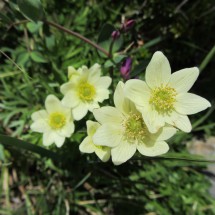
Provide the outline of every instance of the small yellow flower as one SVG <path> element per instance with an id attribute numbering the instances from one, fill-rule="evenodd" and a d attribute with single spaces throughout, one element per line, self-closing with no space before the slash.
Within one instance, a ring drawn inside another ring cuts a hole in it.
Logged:
<path id="1" fill-rule="evenodd" d="M 87 126 L 87 132 L 88 136 L 83 140 L 79 147 L 80 151 L 84 153 L 91 153 L 95 152 L 98 157 L 104 162 L 108 161 L 110 157 L 110 148 L 105 146 L 103 146 L 95 145 L 92 139 L 92 138 L 96 131 L 100 126 L 101 125 L 97 122 L 94 122 L 89 120 L 86 122 Z"/>
<path id="2" fill-rule="evenodd" d="M 33 131 L 43 133 L 43 145 L 48 146 L 54 143 L 55 143 L 57 147 L 61 147 L 62 146 L 64 142 L 66 137 L 70 137 L 74 131 L 74 126 L 73 119 L 71 113 L 71 109 L 64 107 L 60 101 L 59 102 L 58 98 L 53 95 L 48 95 L 45 101 L 45 104 L 46 110 L 40 110 L 36 112 L 33 113 L 31 117 L 33 121 L 31 128 Z"/>
<path id="3" fill-rule="evenodd" d="M 96 131 L 93 137 L 93 141 L 96 145 L 105 146 L 111 147 L 111 154 L 113 163 L 117 165 L 121 164 L 127 161 L 134 155 L 137 149 L 142 155 L 149 156 L 155 156 L 160 155 L 165 153 L 169 150 L 169 146 L 165 141 L 175 134 L 176 129 L 172 127 L 164 127 L 160 129 L 155 134 L 150 133 L 144 121 L 140 112 L 136 108 L 133 102 L 126 98 L 124 92 L 124 84 L 121 82 L 119 82 L 116 88 L 114 95 L 114 99 L 115 107 L 107 106 L 94 110 L 93 113 L 96 119 L 101 125 Z"/>
<path id="4" fill-rule="evenodd" d="M 146 74 L 145 78 L 146 82 L 139 80 L 130 80 L 126 82 L 125 87 L 125 91 L 126 95 L 130 100 L 134 102 L 137 108 L 141 113 L 148 128 L 152 133 L 156 132 L 156 131 L 167 123 L 171 125 L 180 129 L 185 132 L 190 132 L 192 128 L 190 121 L 187 115 L 195 114 L 211 106 L 210 102 L 203 98 L 197 95 L 188 92 L 196 80 L 199 74 L 199 71 L 197 67 L 183 69 L 172 74 L 168 59 L 164 56 L 162 52 L 157 51 L 153 56 L 149 64 L 146 69 Z"/>
<path id="5" fill-rule="evenodd" d="M 104 100 L 109 98 L 109 92 L 108 88 L 111 83 L 111 78 L 107 76 L 101 76 L 101 70 L 100 65 L 94 64 L 89 70 L 85 65 L 76 71 L 72 69 L 70 81 L 66 83 L 61 86 L 61 91 L 64 95 L 62 102 L 66 107 L 72 108 L 73 115 L 75 120 L 80 120 L 86 115 L 88 111 L 92 111 L 94 108 L 98 108 L 99 106 L 98 102 L 103 102 Z M 74 80 L 72 74 L 76 74 Z M 75 73 L 78 72 L 78 75 Z"/>

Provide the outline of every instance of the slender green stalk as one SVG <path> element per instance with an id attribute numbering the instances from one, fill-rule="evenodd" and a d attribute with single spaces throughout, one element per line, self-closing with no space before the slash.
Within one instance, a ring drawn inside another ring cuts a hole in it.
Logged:
<path id="1" fill-rule="evenodd" d="M 47 21 L 44 22 L 58 29 L 67 33 L 76 37 L 80 39 L 86 43 L 90 44 L 90 45 L 104 53 L 108 58 L 111 58 L 111 54 L 107 52 L 107 51 L 97 44 L 85 37 L 78 33 L 68 29 L 60 25 L 50 21 L 45 20 Z"/>

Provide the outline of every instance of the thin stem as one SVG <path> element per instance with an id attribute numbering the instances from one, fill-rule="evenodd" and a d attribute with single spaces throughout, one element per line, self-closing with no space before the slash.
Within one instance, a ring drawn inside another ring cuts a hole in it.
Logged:
<path id="1" fill-rule="evenodd" d="M 43 21 L 50 25 L 69 34 L 74 36 L 80 39 L 89 44 L 95 48 L 99 50 L 105 54 L 108 58 L 111 58 L 111 54 L 104 49 L 100 46 L 87 38 L 78 33 L 68 29 L 60 25 L 50 21 L 45 20 L 47 21 Z"/>

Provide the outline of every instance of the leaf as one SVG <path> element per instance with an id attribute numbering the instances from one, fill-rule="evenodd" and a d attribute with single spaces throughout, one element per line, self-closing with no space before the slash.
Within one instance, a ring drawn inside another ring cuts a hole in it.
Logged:
<path id="1" fill-rule="evenodd" d="M 46 58 L 45 60 L 41 53 L 34 51 L 36 52 L 31 52 L 31 54 L 30 55 L 32 60 L 38 63 L 46 63 L 47 62 Z"/>
<path id="2" fill-rule="evenodd" d="M 42 5 L 40 0 L 17 0 L 17 3 L 21 13 L 27 18 L 35 22 L 40 21 L 44 18 L 44 13 Z"/>
<path id="3" fill-rule="evenodd" d="M 24 141 L 22 140 L 17 139 L 12 137 L 0 134 L 0 144 L 3 144 L 5 146 L 10 146 L 15 147 L 21 150 L 27 150 L 38 154 L 42 157 L 47 157 L 52 159 L 55 160 L 59 161 L 60 158 L 58 154 L 56 153 L 41 147 Z"/>
<path id="4" fill-rule="evenodd" d="M 111 60 L 107 60 L 104 65 L 105 67 L 109 67 L 114 66 L 114 62 L 116 64 L 120 63 L 123 59 L 127 57 L 126 55 L 116 55 L 115 57 L 114 55 L 112 62 Z"/>
<path id="5" fill-rule="evenodd" d="M 109 24 L 106 24 L 103 26 L 98 38 L 98 44 L 108 52 L 111 50 L 109 50 L 110 48 L 111 44 L 113 41 L 112 37 L 111 36 L 112 32 L 116 30 L 113 26 Z M 112 53 L 114 53 L 120 49 L 123 43 L 123 39 L 121 35 L 119 38 L 115 40 L 112 49 Z M 107 56 L 105 54 L 100 51 L 98 51 L 99 55 L 106 58 Z"/>
<path id="6" fill-rule="evenodd" d="M 32 22 L 28 22 L 27 25 L 28 30 L 32 33 L 34 33 L 38 32 L 41 27 L 42 27 L 43 23 L 41 22 L 36 23 Z"/>
<path id="7" fill-rule="evenodd" d="M 144 72 L 149 62 L 149 60 L 144 60 L 142 61 L 136 66 L 135 67 L 131 72 L 131 78 L 133 78 L 139 75 L 139 74 Z"/>
<path id="8" fill-rule="evenodd" d="M 4 149 L 3 145 L 0 144 L 0 161 L 4 161 L 5 159 L 4 153 Z"/>

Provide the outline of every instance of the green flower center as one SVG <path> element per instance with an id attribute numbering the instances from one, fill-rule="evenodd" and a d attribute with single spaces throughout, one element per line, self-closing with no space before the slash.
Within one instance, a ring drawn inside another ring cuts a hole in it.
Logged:
<path id="1" fill-rule="evenodd" d="M 87 83 L 80 83 L 78 87 L 78 92 L 79 98 L 83 101 L 89 102 L 93 100 L 95 96 L 96 93 L 95 88 L 94 86 L 86 82 Z"/>
<path id="2" fill-rule="evenodd" d="M 147 135 L 148 134 L 148 130 L 141 115 L 139 114 L 131 113 L 127 119 L 123 121 L 124 133 L 124 137 L 127 141 L 132 143 L 136 141 L 141 142 L 142 142 Z"/>
<path id="3" fill-rule="evenodd" d="M 51 113 L 49 117 L 49 124 L 52 129 L 59 129 L 63 127 L 66 123 L 66 119 L 65 115 L 59 112 L 53 112 L 55 113 Z"/>
<path id="4" fill-rule="evenodd" d="M 171 87 L 167 86 L 165 86 L 161 85 L 161 86 L 156 88 L 152 90 L 152 94 L 150 98 L 149 102 L 155 109 L 156 110 L 160 113 L 165 114 L 171 113 L 174 109 L 174 104 L 176 100 L 176 96 L 177 94 L 175 89 Z"/>

